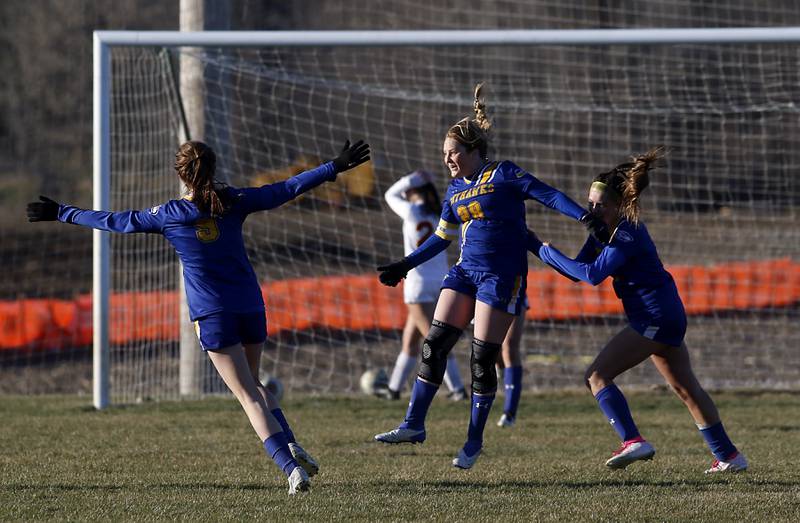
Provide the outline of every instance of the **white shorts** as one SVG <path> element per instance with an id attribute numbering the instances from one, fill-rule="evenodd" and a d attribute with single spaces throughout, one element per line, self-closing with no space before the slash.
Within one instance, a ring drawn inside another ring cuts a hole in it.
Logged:
<path id="1" fill-rule="evenodd" d="M 408 304 L 421 303 L 435 303 L 438 299 L 442 281 L 435 279 L 424 279 L 410 273 L 408 277 L 404 280 L 403 292 L 404 296 L 404 303 Z"/>

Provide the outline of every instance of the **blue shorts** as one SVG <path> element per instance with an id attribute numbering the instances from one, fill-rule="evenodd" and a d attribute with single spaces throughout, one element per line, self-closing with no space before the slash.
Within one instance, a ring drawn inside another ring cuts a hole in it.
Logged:
<path id="1" fill-rule="evenodd" d="M 684 307 L 673 283 L 654 290 L 641 296 L 629 296 L 623 303 L 630 326 L 638 333 L 646 338 L 674 347 L 679 347 L 683 342 L 687 327 L 687 319 Z"/>
<path id="2" fill-rule="evenodd" d="M 199 318 L 194 322 L 197 335 L 200 341 L 201 348 L 205 351 L 213 351 L 239 344 L 252 344 L 263 343 L 266 339 L 267 332 L 266 327 L 266 316 L 264 311 L 248 313 L 234 313 L 220 312 Z"/>
<path id="3" fill-rule="evenodd" d="M 677 304 L 679 305 L 657 315 L 643 313 L 635 314 L 627 313 L 630 326 L 638 333 L 646 338 L 674 347 L 679 347 L 683 342 L 687 327 L 687 319 L 681 303 Z"/>
<path id="4" fill-rule="evenodd" d="M 441 289 L 451 289 L 471 297 L 496 309 L 504 311 L 516 316 L 520 314 L 526 302 L 525 296 L 527 279 L 525 275 L 501 275 L 487 272 L 464 269 L 458 265 L 454 265 L 444 278 Z"/>
<path id="5" fill-rule="evenodd" d="M 665 344 L 672 347 L 680 347 L 683 342 L 686 330 L 686 322 L 684 321 L 682 325 L 678 322 L 674 321 L 662 321 L 655 320 L 647 322 L 630 322 L 631 327 L 638 333 L 646 338 Z"/>

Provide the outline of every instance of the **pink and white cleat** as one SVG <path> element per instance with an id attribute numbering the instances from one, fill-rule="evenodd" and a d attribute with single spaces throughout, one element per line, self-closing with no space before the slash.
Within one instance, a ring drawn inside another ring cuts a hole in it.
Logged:
<path id="1" fill-rule="evenodd" d="M 704 474 L 727 473 L 732 473 L 744 471 L 748 468 L 748 463 L 744 455 L 738 452 L 736 452 L 725 461 L 715 460 L 710 469 L 706 470 Z"/>
<path id="2" fill-rule="evenodd" d="M 654 447 L 640 436 L 636 438 L 623 442 L 620 448 L 614 452 L 611 458 L 606 461 L 606 466 L 613 469 L 623 469 L 635 461 L 642 460 L 651 460 L 655 453 Z"/>

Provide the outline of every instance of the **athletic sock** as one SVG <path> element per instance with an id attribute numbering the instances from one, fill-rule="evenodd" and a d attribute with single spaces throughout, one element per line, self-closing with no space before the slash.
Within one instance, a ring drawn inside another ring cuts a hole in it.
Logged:
<path id="1" fill-rule="evenodd" d="M 278 467 L 282 469 L 286 476 L 288 477 L 294 469 L 299 466 L 293 457 L 289 449 L 286 435 L 282 432 L 278 432 L 268 437 L 263 444 L 267 454 L 271 457 Z"/>
<path id="2" fill-rule="evenodd" d="M 458 365 L 454 356 L 451 352 L 447 359 L 447 363 L 444 377 L 444 381 L 450 391 L 453 392 L 461 390 L 464 390 L 464 385 L 461 379 Z"/>
<path id="3" fill-rule="evenodd" d="M 520 400 L 522 389 L 522 378 L 523 370 L 521 366 L 506 367 L 503 372 L 504 392 L 504 403 L 503 412 L 512 418 L 515 418 Z"/>
<path id="4" fill-rule="evenodd" d="M 407 428 L 415 430 L 423 430 L 425 419 L 431 403 L 438 389 L 435 385 L 428 383 L 417 377 L 412 388 L 411 397 L 404 422 L 400 426 L 400 428 Z"/>
<path id="5" fill-rule="evenodd" d="M 728 437 L 721 421 L 714 425 L 707 427 L 698 426 L 701 434 L 716 459 L 720 461 L 728 461 L 738 450 Z"/>
<path id="6" fill-rule="evenodd" d="M 417 363 L 417 358 L 413 356 L 410 356 L 401 351 L 396 360 L 390 379 L 388 386 L 390 390 L 400 392 L 406 382 L 409 375 L 414 369 Z"/>
<path id="7" fill-rule="evenodd" d="M 464 447 L 464 451 L 467 455 L 472 456 L 482 448 L 484 430 L 495 396 L 494 394 L 488 395 L 480 395 L 473 393 L 471 394 L 472 401 L 470 421 L 468 430 L 467 441 Z"/>
<path id="8" fill-rule="evenodd" d="M 598 392 L 595 398 L 598 402 L 600 408 L 607 418 L 612 426 L 623 441 L 629 441 L 639 436 L 639 432 L 632 418 L 629 407 L 625 398 L 621 391 L 612 383 Z"/>
<path id="9" fill-rule="evenodd" d="M 280 425 L 287 441 L 287 443 L 296 443 L 295 437 L 287 421 L 280 408 L 275 409 L 271 410 L 272 415 L 274 416 Z"/>

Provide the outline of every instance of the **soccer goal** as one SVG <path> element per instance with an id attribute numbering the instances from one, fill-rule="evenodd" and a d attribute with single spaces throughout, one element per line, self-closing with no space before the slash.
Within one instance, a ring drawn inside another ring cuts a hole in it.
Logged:
<path id="1" fill-rule="evenodd" d="M 800 28 L 741 28 L 736 29 L 318 32 L 96 32 L 94 38 L 94 207 L 109 210 L 151 207 L 181 194 L 172 166 L 177 145 L 187 137 L 208 142 L 217 152 L 221 179 L 237 187 L 277 182 L 335 155 L 346 138 L 368 140 L 372 149 L 372 163 L 279 209 L 250 216 L 245 225 L 246 243 L 266 300 L 270 337 L 264 359 L 264 372 L 279 377 L 288 391 L 355 392 L 364 369 L 392 366 L 406 315 L 401 291 L 379 286 L 373 267 L 402 256 L 401 223 L 383 201 L 383 192 L 399 177 L 418 168 L 433 172 L 442 193 L 448 181 L 440 156 L 446 127 L 471 113 L 472 89 L 477 82 L 487 82 L 487 107 L 494 124 L 492 157 L 512 160 L 583 203 L 591 176 L 657 144 L 669 149 L 667 164 L 655 173 L 643 203 L 643 217 L 678 284 L 690 315 L 687 339 L 696 372 L 707 387 L 799 387 L 800 236 L 798 229 L 800 137 Z M 162 237 L 94 233 L 94 297 L 95 405 L 200 395 L 222 391 L 187 331 L 177 258 Z M 580 387 L 583 368 L 625 321 L 607 284 L 597 288 L 567 282 L 530 256 L 529 308 L 523 346 L 527 388 Z M 532 201 L 527 207 L 529 227 L 573 256 L 585 237 L 582 227 Z M 642 365 L 621 381 L 632 386 L 661 383 L 652 369 Z M 464 369 L 469 356 L 465 339 L 455 349 Z"/>

